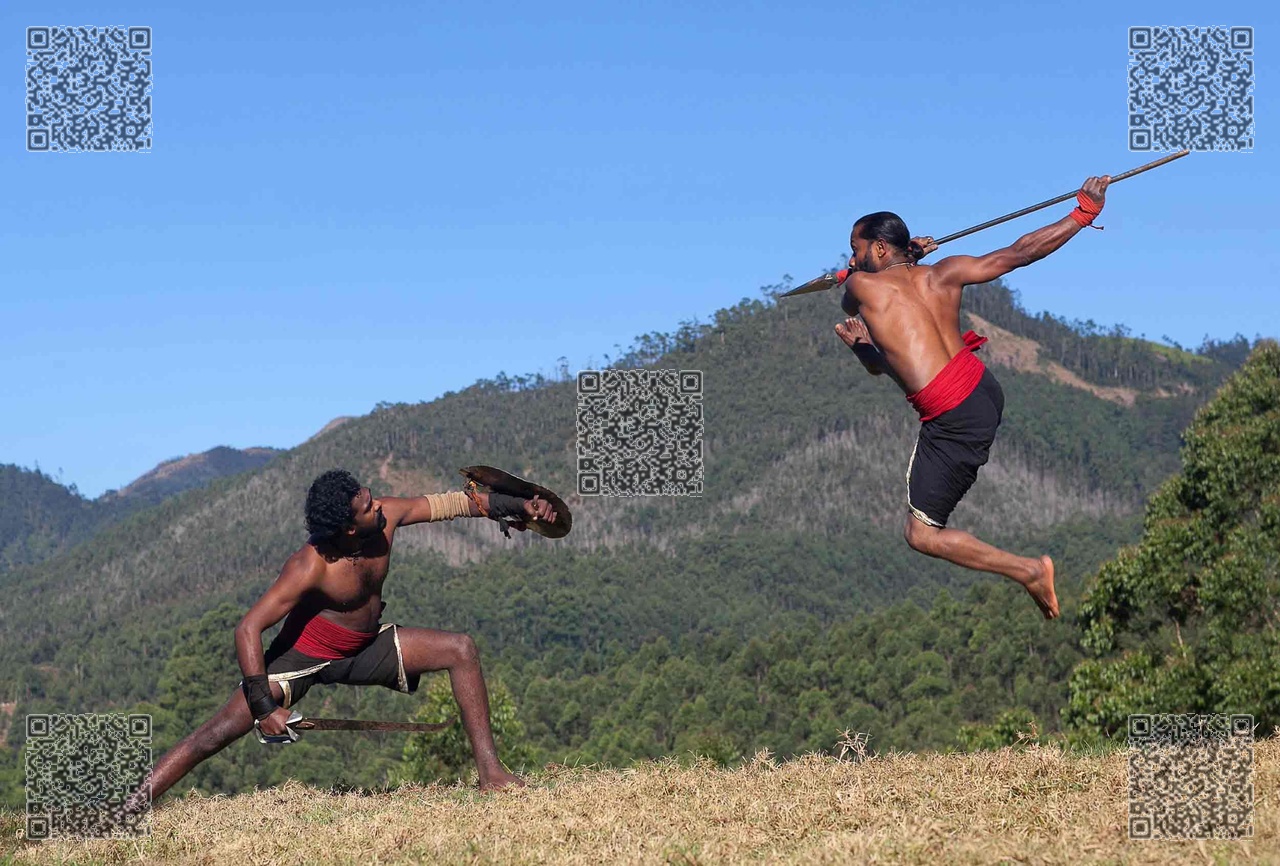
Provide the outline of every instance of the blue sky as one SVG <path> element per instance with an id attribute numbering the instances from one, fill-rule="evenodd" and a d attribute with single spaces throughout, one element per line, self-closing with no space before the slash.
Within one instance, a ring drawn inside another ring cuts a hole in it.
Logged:
<path id="1" fill-rule="evenodd" d="M 336 416 L 367 413 L 378 401 L 419 402 L 498 373 L 551 372 L 562 355 L 578 370 L 644 334 L 729 306 L 789 273 L 800 283 L 836 262 L 856 217 L 882 208 L 901 213 L 914 233 L 942 235 L 1075 188 L 1090 174 L 1117 173 L 1155 158 L 1128 150 L 1126 127 L 1127 28 L 1132 25 L 1252 25 L 1264 59 L 1278 13 L 1260 3 L 1208 14 L 1203 3 L 1180 2 L 962 5 L 815 3 L 294 4 L 288 8 L 146 3 L 17 3 L 0 8 L 9 73 L 0 76 L 0 105 L 10 106 L 0 139 L 0 311 L 3 315 L 0 461 L 39 467 L 92 496 L 125 484 L 163 459 L 216 446 L 295 446 Z M 1198 346 L 1202 338 L 1280 334 L 1280 258 L 1274 225 L 1279 186 L 1266 70 L 1259 72 L 1255 153 L 1199 153 L 1112 188 L 1099 232 L 1084 232 L 1059 253 L 1010 277 L 1027 306 Z M 35 154 L 24 150 L 24 46 L 28 25 L 145 25 L 153 28 L 155 146 L 151 154 Z M 947 245 L 943 253 L 981 254 L 1067 213 L 1066 204 Z"/>

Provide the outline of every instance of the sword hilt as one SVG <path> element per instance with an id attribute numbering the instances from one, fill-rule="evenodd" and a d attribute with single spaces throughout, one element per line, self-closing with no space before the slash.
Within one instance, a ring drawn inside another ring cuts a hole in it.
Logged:
<path id="1" fill-rule="evenodd" d="M 285 745 L 297 741 L 301 735 L 293 728 L 307 729 L 304 719 L 298 712 L 294 710 L 286 722 L 286 734 L 278 735 L 267 735 L 262 732 L 259 724 L 260 720 L 254 720 L 254 726 L 255 732 L 260 743 L 265 745 L 276 744 Z"/>

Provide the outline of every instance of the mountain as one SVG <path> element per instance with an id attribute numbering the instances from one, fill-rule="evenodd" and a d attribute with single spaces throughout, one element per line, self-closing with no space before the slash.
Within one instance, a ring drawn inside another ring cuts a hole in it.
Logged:
<path id="1" fill-rule="evenodd" d="M 184 491 L 205 485 L 216 479 L 257 469 L 282 452 L 278 448 L 236 449 L 220 446 L 205 452 L 166 461 L 119 491 L 112 490 L 95 500 L 84 498 L 73 486 L 65 487 L 44 473 L 11 465 L 0 465 L 0 572 L 19 566 L 37 563 L 70 549 L 111 524 Z"/>
<path id="2" fill-rule="evenodd" d="M 119 491 L 110 491 L 102 497 L 105 502 L 129 502 L 132 507 L 139 508 L 149 506 L 190 489 L 203 486 L 219 478 L 251 471 L 260 467 L 281 453 L 282 449 L 263 447 L 241 449 L 219 446 L 207 451 L 165 461 L 143 475 Z"/>
<path id="3" fill-rule="evenodd" d="M 554 543 L 525 533 L 506 541 L 489 521 L 458 521 L 403 529 L 386 589 L 386 620 L 474 633 L 494 671 L 509 682 L 543 754 L 563 754 L 592 737 L 587 754 L 644 754 L 674 741 L 678 719 L 699 720 L 686 670 L 709 651 L 723 664 L 750 665 L 750 683 L 795 683 L 801 645 L 786 636 L 817 629 L 833 666 L 841 653 L 886 653 L 913 671 L 911 680 L 862 693 L 861 703 L 887 714 L 901 689 L 925 677 L 905 701 L 939 706 L 936 666 L 955 648 L 992 642 L 1000 656 L 968 662 L 989 700 L 953 699 L 939 717 L 948 725 L 986 721 L 1019 701 L 1031 676 L 1039 713 L 1049 713 L 1066 698 L 1057 676 L 1075 658 L 1066 622 L 1045 626 L 1029 599 L 1002 583 L 911 552 L 902 541 L 906 466 L 918 425 L 902 396 L 886 379 L 868 377 L 831 330 L 843 315 L 830 295 L 780 300 L 775 285 L 702 323 L 683 323 L 675 333 L 643 335 L 614 367 L 703 371 L 705 490 L 703 497 L 577 497 L 574 379 L 498 375 L 423 404 L 385 404 L 285 452 L 252 473 L 219 479 L 140 511 L 54 559 L 0 576 L 9 603 L 0 610 L 0 679 L 25 708 L 96 709 L 187 700 L 160 687 L 161 674 L 178 649 L 225 632 L 227 616 L 199 625 L 206 613 L 245 609 L 269 584 L 288 555 L 305 540 L 301 504 L 312 477 L 334 466 L 349 468 L 381 494 L 412 495 L 460 487 L 459 466 L 497 465 L 561 491 L 574 511 L 574 533 Z M 990 462 L 952 520 L 996 543 L 1058 556 L 1061 601 L 1068 615 L 1086 576 L 1120 546 L 1138 537 L 1142 503 L 1179 465 L 1180 433 L 1249 349 L 1247 341 L 1208 343 L 1195 353 L 1024 311 L 1006 286 L 993 283 L 966 291 L 965 322 L 993 338 L 982 351 L 1006 390 L 1005 421 Z M 930 635 L 936 626 L 888 611 L 907 600 L 927 607 L 941 588 L 965 601 L 937 615 L 966 618 L 968 631 L 937 637 L 934 654 L 920 658 L 894 630 Z M 347 711 L 404 713 L 414 700 L 379 690 L 340 690 L 318 700 Z M 215 785 L 249 786 L 285 770 L 257 755 L 257 743 L 208 772 L 236 772 Z M 903 705 L 884 718 L 898 744 L 946 739 L 946 729 L 931 733 Z M 232 656 L 211 659 L 199 700 L 220 703 L 238 676 Z M 645 686 L 626 662 L 644 649 L 665 665 L 661 641 L 677 656 L 694 653 Z M 1001 616 L 1035 628 L 1047 643 L 1031 651 L 993 625 L 976 635 L 975 624 Z M 387 756 L 365 740 L 329 745 L 348 766 Z M 583 699 L 571 714 L 574 682 L 607 703 L 597 712 Z M 756 636 L 766 643 L 752 660 L 734 655 Z M 820 734 L 796 728 L 785 742 L 803 745 Z M 627 713 L 643 732 L 610 728 Z M 634 687 L 649 688 L 635 705 L 622 699 Z M 742 731 L 744 741 L 763 736 L 763 728 Z M 822 709 L 838 719 L 851 708 Z"/>
<path id="4" fill-rule="evenodd" d="M 47 559 L 90 536 L 102 523 L 103 509 L 38 470 L 31 470 L 12 465 L 0 465 L 0 572 L 14 567 Z"/>

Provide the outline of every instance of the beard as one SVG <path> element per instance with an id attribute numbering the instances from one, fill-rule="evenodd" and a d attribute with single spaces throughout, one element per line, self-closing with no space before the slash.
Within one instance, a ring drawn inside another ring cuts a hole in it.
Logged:
<path id="1" fill-rule="evenodd" d="M 377 513 L 375 526 L 366 530 L 360 532 L 359 536 L 363 538 L 369 538 L 377 535 L 383 532 L 387 524 L 387 520 L 383 512 L 380 509 Z"/>

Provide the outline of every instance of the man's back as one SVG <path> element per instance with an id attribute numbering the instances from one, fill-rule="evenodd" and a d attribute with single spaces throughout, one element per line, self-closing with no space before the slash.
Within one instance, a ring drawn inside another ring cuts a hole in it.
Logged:
<path id="1" fill-rule="evenodd" d="M 865 322 L 870 335 L 891 369 L 891 375 L 907 394 L 923 389 L 963 347 L 959 326 L 959 310 L 962 287 L 940 277 L 936 268 L 926 265 L 909 265 L 873 273 L 855 273 L 850 276 L 851 289 L 858 302 L 858 311 Z"/>

